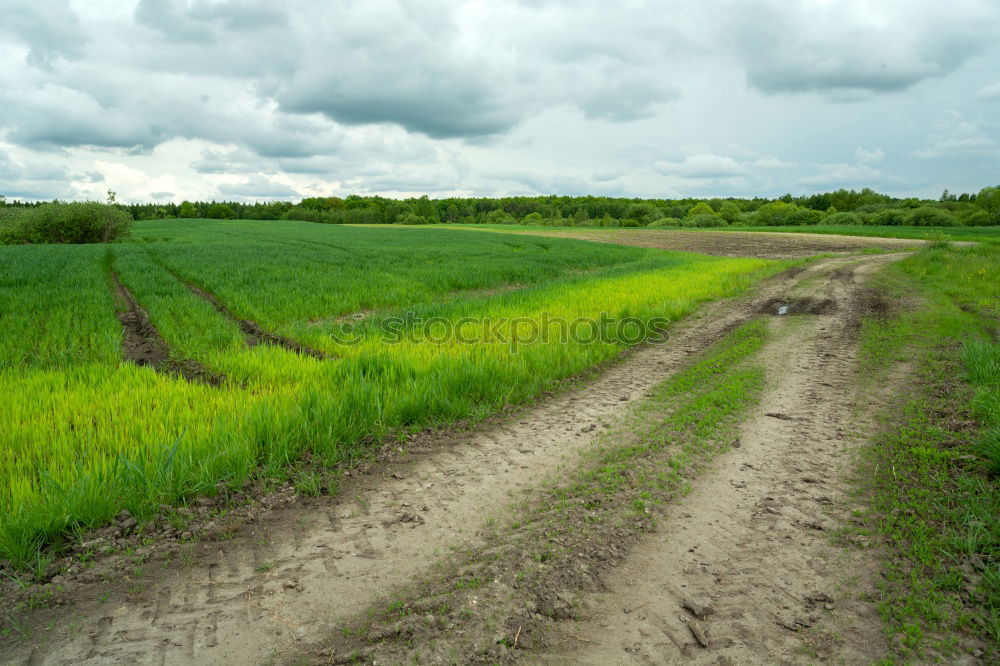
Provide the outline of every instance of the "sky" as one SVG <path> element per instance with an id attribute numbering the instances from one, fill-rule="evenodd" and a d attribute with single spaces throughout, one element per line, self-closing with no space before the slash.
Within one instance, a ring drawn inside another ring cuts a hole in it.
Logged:
<path id="1" fill-rule="evenodd" d="M 938 196 L 944 188 L 960 193 L 1000 184 L 1000 0 L 686 0 L 508 0 L 5 0 L 0 8 L 0 194 L 10 199 L 103 199 L 110 188 L 125 202 L 200 200 L 294 200 L 309 196 L 487 196 L 551 194 L 644 197 L 774 196 L 866 187 L 899 196 Z"/>

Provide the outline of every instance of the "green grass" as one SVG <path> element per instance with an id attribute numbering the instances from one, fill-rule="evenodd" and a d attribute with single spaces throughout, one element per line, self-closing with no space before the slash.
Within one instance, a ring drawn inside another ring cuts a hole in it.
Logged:
<path id="1" fill-rule="evenodd" d="M 1000 246 L 984 245 L 970 248 L 933 247 L 903 260 L 887 275 L 887 287 L 921 303 L 892 320 L 868 322 L 863 331 L 864 359 L 876 384 L 894 360 L 910 361 L 916 373 L 903 404 L 893 406 L 889 429 L 876 439 L 869 453 L 868 473 L 872 502 L 868 525 L 887 540 L 889 553 L 883 573 L 881 613 L 903 657 L 953 656 L 972 635 L 986 642 L 993 658 L 1000 656 L 1000 476 L 996 431 L 1000 425 L 1000 348 L 997 325 L 1000 317 Z"/>
<path id="2" fill-rule="evenodd" d="M 161 503 L 174 503 L 194 494 L 214 492 L 218 483 L 239 486 L 255 474 L 294 479 L 303 453 L 331 468 L 350 460 L 389 435 L 464 418 L 480 418 L 509 404 L 528 402 L 563 380 L 611 359 L 633 343 L 613 324 L 626 318 L 677 320 L 708 300 L 731 296 L 784 265 L 777 261 L 724 259 L 559 239 L 399 228 L 352 228 L 296 222 L 186 220 L 136 223 L 133 242 L 105 245 L 0 247 L 0 392 L 9 397 L 0 420 L 0 555 L 19 567 L 35 559 L 40 548 L 67 533 L 99 525 L 124 508 L 141 519 Z M 112 271 L 147 311 L 176 361 L 195 361 L 224 380 L 219 386 L 190 382 L 121 360 L 122 329 L 115 316 Z M 599 341 L 508 341 L 522 321 L 595 319 L 604 314 L 610 322 Z M 248 348 L 237 325 L 187 289 L 186 281 L 211 293 L 235 315 L 330 355 L 322 361 L 267 344 Z M 365 312 L 348 345 L 334 335 L 345 333 L 340 316 Z M 312 494 L 325 484 L 299 473 L 297 484 Z M 473 343 L 434 337 L 451 328 Z M 402 331 L 402 341 L 390 345 L 385 336 Z"/>

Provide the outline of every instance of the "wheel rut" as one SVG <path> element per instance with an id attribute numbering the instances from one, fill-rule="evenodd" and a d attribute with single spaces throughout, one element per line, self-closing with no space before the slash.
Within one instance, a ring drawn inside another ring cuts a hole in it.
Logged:
<path id="1" fill-rule="evenodd" d="M 821 260 L 801 271 L 773 276 L 745 299 L 711 304 L 672 328 L 668 342 L 634 349 L 596 378 L 491 425 L 422 439 L 372 474 L 355 477 L 337 498 L 322 498 L 309 506 L 280 509 L 228 540 L 190 544 L 181 563 L 148 563 L 136 589 L 105 597 L 100 585 L 81 585 L 71 606 L 39 613 L 39 620 L 57 628 L 8 647 L 3 663 L 143 663 L 172 664 L 261 663 L 281 656 L 298 644 L 321 639 L 339 620 L 352 617 L 431 567 L 449 549 L 476 545 L 487 521 L 503 518 L 510 500 L 524 490 L 560 473 L 606 424 L 619 418 L 650 389 L 728 331 L 757 315 L 765 304 L 792 291 L 795 285 L 860 261 L 856 258 L 840 257 Z M 810 394 L 809 382 L 778 388 L 805 396 L 794 404 L 775 403 L 766 410 L 804 415 L 819 408 L 825 416 L 804 421 L 785 421 L 763 416 L 747 425 L 747 438 L 766 424 L 780 428 L 785 448 L 798 429 L 838 427 L 840 416 Z M 784 354 L 786 363 L 815 363 L 809 378 L 822 375 L 833 384 L 849 363 L 849 346 L 831 356 Z M 815 461 L 769 460 L 771 449 L 745 461 L 786 476 L 797 465 L 803 469 L 795 474 L 822 476 L 816 462 L 835 459 L 825 447 Z M 755 513 L 750 495 L 730 495 L 728 501 L 739 501 L 738 508 L 718 502 L 705 505 L 721 521 L 729 511 L 763 530 L 772 513 Z M 670 609 L 642 631 L 657 632 L 678 656 L 689 635 L 684 625 L 674 625 Z M 800 499 L 819 488 L 801 481 L 768 491 L 779 506 L 812 507 Z M 744 585 L 735 552 L 720 545 L 718 557 L 734 586 Z M 822 519 L 817 511 L 795 508 L 782 518 L 793 526 Z M 843 307 L 834 315 L 817 315 L 810 320 L 827 323 L 834 343 Z M 818 279 L 831 290 L 822 296 L 841 302 L 850 289 Z M 869 268 L 897 257 L 872 256 L 858 264 Z M 712 628 L 710 637 L 743 631 L 734 620 L 731 628 Z M 758 557 L 746 567 L 766 571 L 767 561 Z M 798 595 L 797 589 L 776 589 L 775 598 Z M 687 558 L 682 566 L 699 570 L 701 565 Z M 741 455 L 761 447 L 744 445 Z"/>
<path id="2" fill-rule="evenodd" d="M 741 426 L 739 447 L 719 458 L 689 496 L 667 509 L 661 530 L 638 547 L 623 565 L 605 577 L 606 590 L 586 596 L 584 605 L 591 609 L 581 620 L 565 624 L 552 649 L 538 661 L 547 664 L 792 664 L 840 659 L 844 663 L 871 663 L 889 652 L 876 604 L 877 557 L 870 551 L 833 544 L 831 530 L 849 521 L 854 502 L 848 493 L 854 450 L 866 440 L 872 427 L 872 404 L 857 405 L 853 391 L 860 320 L 873 312 L 870 292 L 858 280 L 882 262 L 868 260 L 836 271 L 829 280 L 795 296 L 813 303 L 828 300 L 839 305 L 796 320 L 776 316 L 771 322 L 775 338 L 761 353 L 769 374 L 769 386 L 754 413 Z"/>
<path id="3" fill-rule="evenodd" d="M 205 383 L 218 386 L 224 382 L 224 378 L 211 372 L 196 361 L 189 359 L 179 361 L 171 357 L 169 346 L 151 321 L 147 312 L 142 307 L 131 292 L 122 282 L 117 274 L 113 272 L 110 275 L 116 297 L 125 307 L 115 313 L 123 328 L 122 351 L 124 359 L 137 365 L 150 367 L 159 372 L 180 376 L 189 381 Z"/>

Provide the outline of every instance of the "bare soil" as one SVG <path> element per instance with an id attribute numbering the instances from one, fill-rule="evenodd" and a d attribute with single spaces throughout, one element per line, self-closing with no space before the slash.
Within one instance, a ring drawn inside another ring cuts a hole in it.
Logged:
<path id="1" fill-rule="evenodd" d="M 533 235 L 559 237 L 669 250 L 686 251 L 725 257 L 748 257 L 782 259 L 795 259 L 827 253 L 848 253 L 874 249 L 889 251 L 912 250 L 924 246 L 926 241 L 919 240 L 801 233 L 731 231 L 692 231 L 653 229 L 617 229 L 604 231 L 560 229 L 556 230 L 524 230 Z"/>
<path id="2" fill-rule="evenodd" d="M 151 321 L 147 313 L 138 303 L 116 274 L 111 275 L 117 299 L 126 307 L 117 311 L 116 315 L 123 327 L 122 353 L 125 359 L 141 366 L 148 366 L 158 371 L 181 376 L 190 381 L 202 382 L 216 385 L 220 383 L 221 379 L 193 360 L 178 361 L 170 357 L 169 347 Z"/>
<path id="3" fill-rule="evenodd" d="M 585 576 L 595 584 L 582 607 L 590 609 L 577 625 L 557 628 L 544 659 L 557 662 L 636 663 L 729 659 L 730 663 L 811 661 L 804 649 L 869 658 L 883 651 L 874 605 L 867 597 L 876 563 L 872 552 L 835 550 L 827 534 L 851 508 L 843 490 L 851 449 L 862 437 L 867 418 L 851 411 L 846 393 L 853 373 L 858 311 L 876 309 L 854 277 L 899 256 L 885 255 L 861 258 L 837 257 L 771 278 L 746 299 L 712 304 L 672 329 L 669 342 L 638 348 L 600 375 L 537 404 L 468 430 L 424 435 L 400 447 L 390 459 L 345 479 L 340 494 L 301 502 L 286 486 L 263 508 L 222 532 L 207 530 L 199 541 L 147 546 L 143 552 L 117 555 L 46 586 L 43 607 L 19 612 L 0 661 L 21 664 L 98 663 L 215 664 L 279 661 L 329 643 L 331 633 L 425 574 L 451 550 L 476 548 L 522 492 L 566 473 L 601 430 L 620 419 L 657 384 L 722 335 L 783 298 L 835 303 L 806 318 L 773 317 L 783 340 L 764 351 L 772 383 L 759 413 L 743 424 L 739 448 L 718 458 L 687 499 L 669 510 L 664 531 L 629 544 L 605 544 L 612 555 Z M 713 609 L 692 625 L 684 600 Z"/>
<path id="4" fill-rule="evenodd" d="M 261 326 L 255 322 L 235 316 L 217 297 L 203 289 L 189 282 L 183 280 L 175 275 L 193 293 L 212 305 L 218 312 L 238 325 L 246 340 L 248 348 L 261 344 L 271 344 L 299 354 L 322 360 L 330 358 L 328 354 L 301 344 L 295 340 L 266 331 Z"/>

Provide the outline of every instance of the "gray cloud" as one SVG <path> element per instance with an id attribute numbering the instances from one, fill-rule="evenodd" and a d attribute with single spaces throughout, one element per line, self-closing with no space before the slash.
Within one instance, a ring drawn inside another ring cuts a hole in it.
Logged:
<path id="1" fill-rule="evenodd" d="M 229 32 L 250 32 L 270 29 L 287 24 L 288 16 L 284 10 L 271 3 L 244 1 L 209 2 L 198 0 L 191 4 L 178 0 L 140 0 L 135 10 L 135 18 L 137 23 L 162 32 L 176 41 L 209 42 L 218 40 Z"/>
<path id="2" fill-rule="evenodd" d="M 960 0 L 947 4 L 921 1 L 887 2 L 874 6 L 852 1 L 822 5 L 791 4 L 778 0 L 732 3 L 727 24 L 737 38 L 740 53 L 746 64 L 748 80 L 755 87 L 767 93 L 794 93 L 828 91 L 838 95 L 841 102 L 866 99 L 865 92 L 890 92 L 904 90 L 926 79 L 946 75 L 996 42 L 997 8 L 979 0 Z"/>
<path id="3" fill-rule="evenodd" d="M 946 6 L 924 0 L 790 4 L 779 0 L 712 0 L 695 6 L 679 0 L 629 2 L 545 0 L 504 3 L 294 0 L 139 0 L 135 3 L 9 0 L 0 23 L 0 65 L 6 75 L 0 93 L 0 150 L 9 150 L 24 171 L 4 176 L 4 186 L 59 196 L 92 196 L 106 179 L 93 171 L 99 161 L 109 184 L 136 197 L 173 192 L 182 198 L 211 197 L 226 186 L 236 196 L 366 192 L 504 193 L 509 192 L 647 194 L 718 192 L 781 193 L 790 189 L 862 184 L 956 190 L 981 183 L 1000 155 L 993 101 L 998 99 L 998 5 L 990 0 L 956 0 Z M 54 179 L 27 167 L 52 164 Z"/>
<path id="4" fill-rule="evenodd" d="M 73 198 L 76 193 L 70 185 L 70 176 L 66 168 L 45 163 L 15 161 L 6 151 L 0 150 L 0 194 L 10 199 L 54 199 Z"/>
<path id="5" fill-rule="evenodd" d="M 29 65 L 50 71 L 60 58 L 77 58 L 81 56 L 90 37 L 81 31 L 77 16 L 70 7 L 68 0 L 8 0 L 4 3 L 0 17 L 0 34 L 5 33 L 16 41 L 26 44 L 30 48 L 26 60 Z"/>

